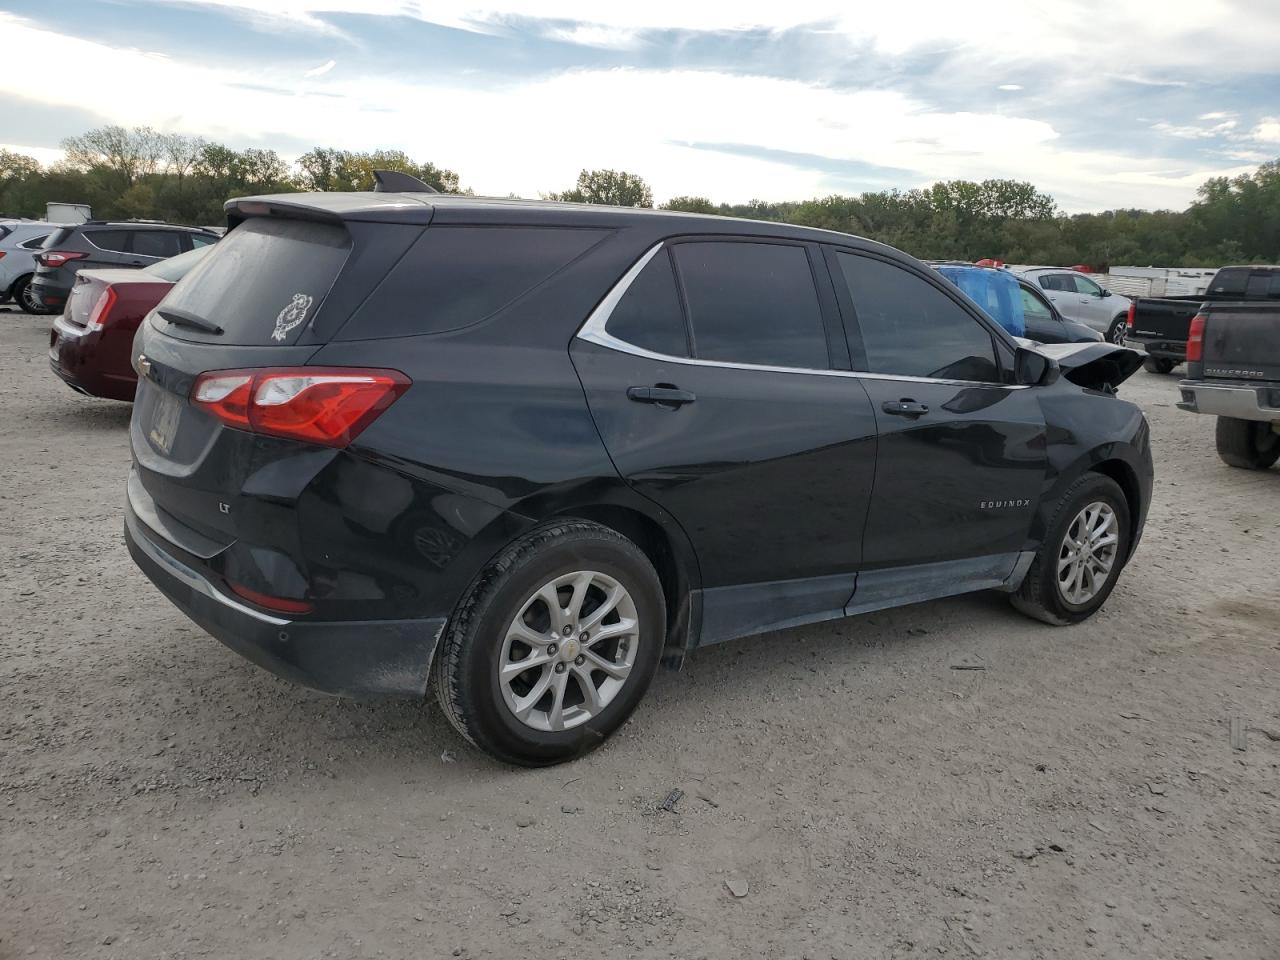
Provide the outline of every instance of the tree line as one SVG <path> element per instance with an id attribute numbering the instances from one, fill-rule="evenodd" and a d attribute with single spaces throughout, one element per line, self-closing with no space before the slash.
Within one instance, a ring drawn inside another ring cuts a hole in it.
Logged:
<path id="1" fill-rule="evenodd" d="M 1207 179 L 1189 208 L 1184 211 L 1123 209 L 1070 216 L 1059 211 L 1053 198 L 1029 183 L 1014 180 L 944 181 L 922 189 L 880 191 L 782 202 L 716 203 L 706 197 L 680 196 L 659 205 L 661 209 L 787 222 L 847 232 L 881 241 L 923 258 L 973 260 L 991 256 L 1010 263 L 1220 266 L 1227 263 L 1280 262 L 1280 160 L 1274 160 L 1247 175 Z M 230 197 L 270 192 L 372 190 L 374 169 L 392 169 L 411 174 L 443 192 L 464 193 L 458 173 L 394 150 L 349 151 L 317 146 L 290 164 L 269 148 L 236 149 L 200 138 L 136 127 L 105 126 L 63 141 L 64 159 L 46 168 L 27 156 L 0 149 L 0 216 L 42 217 L 47 201 L 91 203 L 95 216 L 114 219 L 157 219 L 190 224 L 218 224 L 224 219 L 222 204 Z M 583 170 L 573 188 L 541 195 L 546 199 L 652 208 L 653 193 L 642 177 L 625 171 Z"/>

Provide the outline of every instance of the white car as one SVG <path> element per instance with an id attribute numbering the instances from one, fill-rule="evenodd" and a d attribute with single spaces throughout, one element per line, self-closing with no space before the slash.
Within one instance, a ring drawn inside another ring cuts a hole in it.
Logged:
<path id="1" fill-rule="evenodd" d="M 0 224 L 0 302 L 14 301 L 23 311 L 31 313 L 40 312 L 40 305 L 31 298 L 30 281 L 37 265 L 35 258 L 45 238 L 57 228 L 56 224 L 40 221 L 9 221 Z"/>
<path id="2" fill-rule="evenodd" d="M 1065 317 L 1082 323 L 1103 334 L 1109 342 L 1123 346 L 1126 331 L 1127 317 L 1131 302 L 1129 298 L 1112 293 L 1084 274 L 1062 267 L 1043 267 L 1024 270 L 1021 275 L 1041 288 L 1048 298 Z"/>

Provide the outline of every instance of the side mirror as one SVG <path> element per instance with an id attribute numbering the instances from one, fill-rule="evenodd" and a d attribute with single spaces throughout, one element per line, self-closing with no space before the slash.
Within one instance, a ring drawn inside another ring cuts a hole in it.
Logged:
<path id="1" fill-rule="evenodd" d="M 1046 385 L 1055 381 L 1058 375 L 1058 364 L 1052 359 L 1032 349 L 1024 347 L 1017 347 L 1014 356 L 1014 375 L 1015 383 L 1029 386 Z"/>
<path id="2" fill-rule="evenodd" d="M 1112 297 L 1112 292 L 1108 289 L 1103 288 L 1101 293 L 1101 297 L 1103 298 Z"/>

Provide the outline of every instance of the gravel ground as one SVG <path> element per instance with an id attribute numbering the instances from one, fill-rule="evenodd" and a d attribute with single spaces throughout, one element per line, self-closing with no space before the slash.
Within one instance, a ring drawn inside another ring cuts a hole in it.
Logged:
<path id="1" fill-rule="evenodd" d="M 1229 470 L 1213 454 L 1212 421 L 1175 410 L 1175 380 L 1139 372 L 1122 390 L 1143 405 L 1152 423 L 1158 478 L 1145 540 L 1104 611 L 1082 626 L 1057 630 L 1020 617 L 997 595 L 978 595 L 749 639 L 701 652 L 680 672 L 662 671 L 636 716 L 607 746 L 579 762 L 540 772 L 502 768 L 466 747 L 429 702 L 356 703 L 310 693 L 251 666 L 189 624 L 133 567 L 120 539 L 129 406 L 76 396 L 50 374 L 45 357 L 49 321 L 0 309 L 0 603 L 0 958 L 622 957 L 765 957 L 1274 958 L 1280 955 L 1280 741 L 1280 615 L 1280 587 L 1275 570 L 1280 474 Z M 1228 721 L 1239 716 L 1248 732 L 1247 751 L 1232 750 Z M 685 792 L 672 813 L 658 808 L 673 787 Z"/>

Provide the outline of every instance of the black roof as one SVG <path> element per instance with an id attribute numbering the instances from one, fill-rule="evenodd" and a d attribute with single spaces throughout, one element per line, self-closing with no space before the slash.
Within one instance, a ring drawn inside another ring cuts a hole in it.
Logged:
<path id="1" fill-rule="evenodd" d="M 839 232 L 770 221 L 760 221 L 704 214 L 554 201 L 479 197 L 466 195 L 375 192 L 316 192 L 271 195 L 233 199 L 225 205 L 231 225 L 252 216 L 273 214 L 330 220 L 391 222 L 585 226 L 620 228 L 649 226 L 662 232 L 752 235 L 824 242 L 857 242 L 857 246 L 890 248 L 872 241 Z"/>

